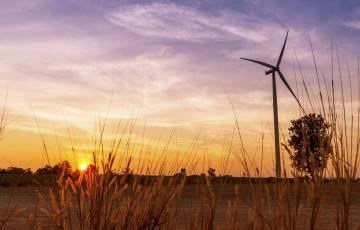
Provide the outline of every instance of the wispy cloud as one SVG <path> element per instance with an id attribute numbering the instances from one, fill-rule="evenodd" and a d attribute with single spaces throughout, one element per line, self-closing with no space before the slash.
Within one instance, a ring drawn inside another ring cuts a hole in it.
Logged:
<path id="1" fill-rule="evenodd" d="M 274 25 L 271 24 L 258 18 L 250 17 L 244 14 L 227 11 L 220 12 L 216 15 L 212 15 L 206 14 L 196 9 L 174 4 L 154 3 L 153 4 L 139 5 L 140 4 L 132 5 L 122 6 L 109 13 L 105 16 L 109 21 L 117 25 L 128 29 L 140 35 L 147 36 L 196 42 L 223 41 L 228 41 L 240 39 L 246 39 L 258 42 L 264 42 L 267 38 L 265 31 L 270 32 L 274 30 Z"/>
<path id="2" fill-rule="evenodd" d="M 360 30 L 360 20 L 354 20 L 346 22 L 345 21 L 344 25 L 349 28 Z"/>
<path id="3" fill-rule="evenodd" d="M 223 88 L 228 92 L 235 106 L 238 117 L 245 136 L 259 130 L 272 132 L 272 113 L 271 80 L 263 75 L 263 67 L 240 61 L 238 57 L 248 57 L 274 63 L 277 59 L 286 29 L 290 29 L 289 39 L 281 69 L 290 84 L 295 88 L 291 59 L 295 49 L 301 62 L 306 81 L 316 82 L 311 52 L 308 41 L 310 37 L 313 44 L 319 70 L 326 72 L 329 68 L 331 38 L 338 40 L 341 56 L 351 57 L 351 52 L 356 50 L 357 31 L 360 27 L 358 14 L 354 13 L 353 4 L 347 4 L 341 1 L 329 4 L 325 0 L 305 5 L 303 0 L 283 1 L 280 8 L 277 0 L 257 1 L 168 1 L 151 3 L 147 1 L 83 1 L 19 0 L 10 2 L 0 10 L 0 88 L 8 88 L 9 94 L 8 109 L 20 119 L 16 123 L 17 129 L 38 132 L 33 120 L 35 112 L 44 131 L 51 131 L 53 127 L 63 129 L 64 118 L 69 126 L 92 131 L 95 118 L 106 114 L 108 102 L 112 99 L 111 110 L 108 117 L 114 119 L 146 116 L 147 125 L 166 127 L 173 126 L 187 129 L 200 127 L 220 132 L 233 122 L 233 112 Z M 296 112 L 296 103 L 283 85 L 278 82 L 278 100 L 284 128 Z M 264 122 L 266 129 L 262 130 L 259 122 Z M 345 26 L 352 29 L 344 30 Z"/>

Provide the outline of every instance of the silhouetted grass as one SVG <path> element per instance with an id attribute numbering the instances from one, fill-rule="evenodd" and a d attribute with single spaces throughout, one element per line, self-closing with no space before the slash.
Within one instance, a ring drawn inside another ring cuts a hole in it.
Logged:
<path id="1" fill-rule="evenodd" d="M 326 169 L 320 173 L 308 177 L 294 168 L 283 169 L 282 179 L 270 178 L 261 178 L 262 163 L 258 166 L 244 146 L 239 122 L 235 116 L 235 128 L 240 145 L 238 149 L 231 145 L 229 152 L 234 154 L 245 173 L 242 178 L 226 177 L 215 177 L 205 174 L 200 176 L 168 175 L 179 171 L 178 166 L 171 172 L 165 167 L 173 164 L 168 160 L 167 151 L 171 141 L 164 148 L 155 150 L 162 153 L 157 160 L 146 151 L 142 152 L 137 170 L 138 176 L 132 173 L 132 133 L 134 129 L 134 123 L 127 124 L 130 134 L 125 136 L 125 130 L 116 134 L 112 141 L 106 142 L 104 137 L 106 122 L 101 125 L 99 134 L 92 149 L 92 167 L 76 176 L 68 176 L 64 168 L 54 179 L 55 183 L 50 186 L 48 193 L 39 192 L 38 204 L 29 217 L 29 223 L 33 228 L 78 229 L 174 229 L 178 228 L 191 229 L 315 229 L 323 228 L 346 229 L 360 229 L 360 220 L 354 221 L 350 219 L 354 196 L 356 195 L 354 190 L 358 169 L 360 139 L 359 124 L 360 106 L 356 110 L 353 100 L 353 87 L 346 91 L 337 47 L 336 58 L 338 74 L 332 73 L 331 79 L 321 75 L 316 63 L 314 51 L 311 45 L 317 82 L 317 92 L 312 92 L 313 96 L 319 95 L 312 99 L 299 60 L 298 65 L 302 83 L 302 89 L 306 92 L 304 100 L 309 105 L 308 112 L 320 113 L 331 126 L 330 131 L 333 148 Z M 224 219 L 218 220 L 222 195 L 228 188 L 227 183 L 233 186 L 234 196 L 227 200 L 227 206 Z M 185 208 L 185 217 L 181 218 L 180 204 L 190 183 L 195 192 Z M 18 209 L 8 208 L 0 222 L 0 229 L 17 213 Z M 198 164 L 190 155 L 183 161 L 190 170 Z M 126 165 L 121 177 L 113 172 L 119 170 L 114 165 Z M 351 96 L 351 109 L 344 104 L 347 91 Z M 37 219 L 38 215 L 46 215 L 47 223 Z M 283 142 L 284 153 L 293 151 Z M 340 92 L 336 91 L 336 75 L 340 84 Z M 359 69 L 358 67 L 357 89 L 359 92 Z M 333 209 L 332 217 L 329 217 L 329 206 Z M 46 144 L 42 137 L 45 152 L 48 156 Z M 0 178 L 0 180 L 16 180 L 12 178 Z M 335 67 L 333 56 L 331 65 Z M 360 93 L 358 93 L 358 103 L 360 103 Z M 349 70 L 347 79 L 351 79 Z M 74 152 L 77 146 L 72 146 Z M 26 181 L 30 178 L 22 179 Z"/>

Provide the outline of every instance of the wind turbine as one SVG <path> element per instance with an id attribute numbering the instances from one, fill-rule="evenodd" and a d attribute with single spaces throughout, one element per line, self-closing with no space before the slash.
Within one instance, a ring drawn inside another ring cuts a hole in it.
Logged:
<path id="1" fill-rule="evenodd" d="M 256 63 L 266 67 L 270 68 L 269 70 L 265 71 L 265 75 L 266 75 L 272 74 L 272 78 L 273 100 L 273 105 L 274 123 L 275 145 L 276 170 L 276 177 L 280 178 L 281 176 L 281 169 L 280 148 L 279 137 L 278 116 L 277 95 L 276 86 L 276 82 L 275 73 L 277 72 L 280 78 L 285 85 L 291 93 L 299 105 L 302 111 L 304 112 L 304 110 L 297 97 L 296 96 L 280 70 L 280 64 L 282 59 L 286 44 L 288 35 L 288 30 L 286 36 L 286 37 L 281 50 L 276 66 L 263 62 L 251 59 L 245 58 L 241 58 L 241 59 Z"/>

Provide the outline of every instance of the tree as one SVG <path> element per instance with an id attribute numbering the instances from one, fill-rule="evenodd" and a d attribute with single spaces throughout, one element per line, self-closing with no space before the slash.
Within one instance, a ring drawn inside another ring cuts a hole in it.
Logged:
<path id="1" fill-rule="evenodd" d="M 6 169 L 0 169 L 0 174 L 27 174 L 31 175 L 32 173 L 31 169 L 30 168 L 22 169 L 24 168 L 14 167 L 9 167 Z"/>
<path id="2" fill-rule="evenodd" d="M 46 165 L 42 168 L 40 168 L 35 171 L 35 175 L 51 175 L 52 173 L 52 167 L 48 165 Z"/>
<path id="3" fill-rule="evenodd" d="M 47 165 L 46 164 L 43 168 L 39 168 L 35 173 L 37 175 L 56 175 L 60 173 L 61 172 L 63 172 L 68 175 L 69 174 L 71 174 L 71 166 L 69 162 L 67 161 L 62 161 L 64 162 L 60 162 L 52 167 L 53 166 Z"/>
<path id="4" fill-rule="evenodd" d="M 216 177 L 215 171 L 217 171 L 215 169 L 210 167 L 207 172 L 208 176 L 208 177 L 212 178 Z"/>
<path id="5" fill-rule="evenodd" d="M 181 168 L 180 173 L 180 175 L 185 176 L 187 175 L 186 170 L 186 168 Z"/>
<path id="6" fill-rule="evenodd" d="M 298 119 L 291 121 L 291 126 L 289 129 L 289 134 L 290 138 L 288 141 L 289 146 L 293 149 L 293 151 L 289 151 L 292 162 L 292 166 L 298 170 L 312 176 L 321 172 L 326 166 L 327 160 L 332 150 L 331 140 L 331 136 L 329 130 L 328 130 L 330 126 L 321 115 L 312 113 L 304 116 Z"/>

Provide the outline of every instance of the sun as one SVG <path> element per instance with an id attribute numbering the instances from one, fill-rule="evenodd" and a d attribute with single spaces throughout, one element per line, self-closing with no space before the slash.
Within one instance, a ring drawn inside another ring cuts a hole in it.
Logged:
<path id="1" fill-rule="evenodd" d="M 88 167 L 88 164 L 86 163 L 82 163 L 79 168 L 81 172 L 82 171 L 86 171 Z"/>

